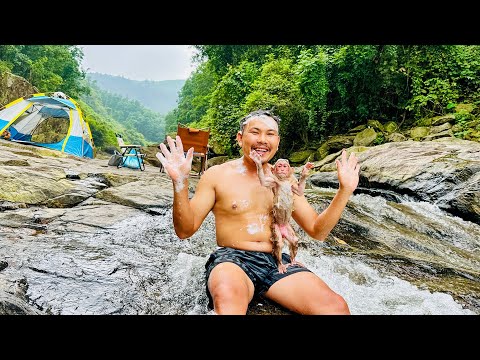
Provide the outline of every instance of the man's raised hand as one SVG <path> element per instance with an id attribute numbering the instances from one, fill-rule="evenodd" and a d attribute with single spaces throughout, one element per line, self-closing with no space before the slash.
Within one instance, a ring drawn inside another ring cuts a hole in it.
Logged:
<path id="1" fill-rule="evenodd" d="M 341 155 L 341 160 L 337 159 L 336 162 L 338 178 L 340 185 L 340 189 L 344 189 L 353 193 L 357 186 L 358 186 L 360 165 L 357 158 L 353 152 L 349 155 L 348 160 L 345 148 Z"/>
<path id="2" fill-rule="evenodd" d="M 162 143 L 160 145 L 161 153 L 157 152 L 156 156 L 160 161 L 167 173 L 173 181 L 180 181 L 187 177 L 191 170 L 194 148 L 190 147 L 185 156 L 182 142 L 179 136 L 177 136 L 175 141 L 169 136 L 167 136 L 167 142 L 170 149 L 168 149 L 166 145 Z"/>

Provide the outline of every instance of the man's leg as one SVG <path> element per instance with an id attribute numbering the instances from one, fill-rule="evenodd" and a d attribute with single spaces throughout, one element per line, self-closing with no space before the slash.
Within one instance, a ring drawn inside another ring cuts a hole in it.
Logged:
<path id="1" fill-rule="evenodd" d="M 316 274 L 305 271 L 303 272 L 298 272 L 283 278 L 275 282 L 264 295 L 267 298 L 296 313 L 307 315 L 336 314 L 350 314 L 349 308 L 343 297 L 336 293 L 322 280 Z"/>
<path id="2" fill-rule="evenodd" d="M 253 283 L 242 269 L 232 262 L 224 262 L 215 266 L 211 272 L 208 281 L 208 288 L 212 297 L 214 306 L 214 310 L 216 314 L 234 314 L 245 315 L 248 309 L 248 306 L 254 295 L 254 287 Z"/>

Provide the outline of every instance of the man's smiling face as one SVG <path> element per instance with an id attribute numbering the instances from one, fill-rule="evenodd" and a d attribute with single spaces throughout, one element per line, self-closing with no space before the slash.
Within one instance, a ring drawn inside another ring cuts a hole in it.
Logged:
<path id="1" fill-rule="evenodd" d="M 280 138 L 278 134 L 279 130 L 277 122 L 272 118 L 266 115 L 261 115 L 248 118 L 243 129 L 243 133 L 239 132 L 237 135 L 237 140 L 243 151 L 244 156 L 249 156 L 251 150 L 255 151 L 261 158 L 263 163 L 265 163 L 272 159 L 278 149 Z"/>

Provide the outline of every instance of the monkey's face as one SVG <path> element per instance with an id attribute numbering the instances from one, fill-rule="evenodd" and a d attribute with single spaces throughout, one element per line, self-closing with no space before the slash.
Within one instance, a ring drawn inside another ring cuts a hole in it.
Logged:
<path id="1" fill-rule="evenodd" d="M 287 178 L 291 175 L 291 171 L 292 169 L 287 161 L 279 160 L 275 163 L 274 172 L 276 174 L 279 179 L 283 179 Z"/>
<path id="2" fill-rule="evenodd" d="M 275 154 L 278 149 L 280 138 L 278 134 L 278 125 L 275 120 L 267 116 L 264 115 L 250 118 L 246 124 L 242 133 L 237 133 L 237 140 L 243 151 L 244 156 L 249 157 L 250 151 L 253 150 L 261 157 L 262 163 L 268 162 Z"/>

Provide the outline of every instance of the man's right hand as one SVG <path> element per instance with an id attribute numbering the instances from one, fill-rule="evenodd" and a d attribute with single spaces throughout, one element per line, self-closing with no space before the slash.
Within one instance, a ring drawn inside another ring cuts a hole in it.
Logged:
<path id="1" fill-rule="evenodd" d="M 160 148 L 162 153 L 158 152 L 156 156 L 160 161 L 167 173 L 174 182 L 183 181 L 184 178 L 188 177 L 192 167 L 193 151 L 193 147 L 189 149 L 185 156 L 182 142 L 179 136 L 177 136 L 175 141 L 169 136 L 167 136 L 167 141 L 170 151 L 165 144 L 161 143 Z"/>

